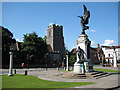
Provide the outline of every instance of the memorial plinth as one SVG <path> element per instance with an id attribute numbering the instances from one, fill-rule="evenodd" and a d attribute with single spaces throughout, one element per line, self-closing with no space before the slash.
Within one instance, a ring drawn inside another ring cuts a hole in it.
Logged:
<path id="1" fill-rule="evenodd" d="M 87 35 L 85 34 L 81 34 L 78 39 L 77 42 L 77 49 L 79 47 L 83 50 L 85 54 L 84 55 L 84 60 L 83 61 L 85 62 L 81 63 L 79 62 L 78 51 L 77 54 L 77 60 L 74 65 L 74 72 L 77 73 L 86 73 L 94 71 L 93 70 L 93 65 L 91 60 L 90 59 L 90 47 L 91 41 L 89 40 Z"/>

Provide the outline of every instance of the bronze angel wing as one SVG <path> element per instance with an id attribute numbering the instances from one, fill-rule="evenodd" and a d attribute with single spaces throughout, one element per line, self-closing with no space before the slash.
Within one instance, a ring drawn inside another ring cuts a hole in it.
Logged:
<path id="1" fill-rule="evenodd" d="M 88 18 L 90 17 L 90 13 L 87 9 L 85 5 L 83 5 L 84 7 L 84 24 L 88 24 Z"/>
<path id="2" fill-rule="evenodd" d="M 88 12 L 87 11 L 87 9 L 85 5 L 83 5 L 84 9 L 84 13 Z"/>

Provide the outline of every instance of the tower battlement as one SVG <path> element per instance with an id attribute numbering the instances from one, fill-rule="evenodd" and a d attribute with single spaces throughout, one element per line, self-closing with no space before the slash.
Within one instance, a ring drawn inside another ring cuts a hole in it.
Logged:
<path id="1" fill-rule="evenodd" d="M 54 24 L 49 24 L 49 27 L 48 25 L 47 29 L 51 28 L 56 27 L 63 29 L 63 26 L 62 25 Z"/>
<path id="2" fill-rule="evenodd" d="M 55 56 L 53 57 L 52 57 L 55 62 L 55 58 L 53 58 L 56 57 L 58 62 L 61 63 L 64 57 L 65 53 L 64 41 L 63 32 L 63 26 L 62 25 L 54 24 L 50 24 L 47 28 L 47 37 L 46 41 L 49 46 L 51 52 L 53 52 L 53 54 L 55 54 L 55 52 L 59 52 L 58 55 L 59 53 L 59 58 L 58 60 L 58 56 L 56 55 L 52 55 Z"/>

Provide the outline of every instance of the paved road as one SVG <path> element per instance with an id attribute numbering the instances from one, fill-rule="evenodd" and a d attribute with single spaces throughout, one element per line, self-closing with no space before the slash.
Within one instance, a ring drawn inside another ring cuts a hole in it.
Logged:
<path id="1" fill-rule="evenodd" d="M 39 72 L 34 72 L 34 73 L 32 72 L 27 73 L 30 75 L 35 75 L 33 74 L 36 73 L 36 76 L 38 76 L 38 78 L 46 80 L 54 81 L 69 82 L 96 82 L 96 84 L 83 86 L 77 87 L 74 88 L 111 88 L 117 86 L 118 86 L 118 74 L 114 74 L 106 77 L 101 78 L 96 80 L 97 79 L 75 79 L 65 78 L 58 76 L 56 76 L 56 75 L 64 73 L 63 71 L 43 71 Z"/>
<path id="2" fill-rule="evenodd" d="M 94 68 L 98 68 L 105 69 L 116 70 L 120 71 L 120 67 L 105 67 L 98 65 L 94 65 Z"/>
<path id="3" fill-rule="evenodd" d="M 120 74 L 115 74 L 105 77 L 101 78 L 96 80 L 97 79 L 76 79 L 64 78 L 56 75 L 64 73 L 66 71 L 57 71 L 57 69 L 55 68 L 48 68 L 47 72 L 46 70 L 45 72 L 45 68 L 31 68 L 26 70 L 28 70 L 28 75 L 38 76 L 38 78 L 46 80 L 56 81 L 67 82 L 96 82 L 96 84 L 91 85 L 87 85 L 76 87 L 73 88 L 110 88 L 118 86 L 118 76 L 120 76 Z M 96 68 L 101 68 L 108 69 L 117 70 L 118 68 L 105 67 L 97 66 L 93 66 Z M 8 69 L 3 69 L 1 70 L 0 68 L 0 74 L 8 74 Z M 24 71 L 27 69 L 17 69 L 17 74 L 24 74 Z M 60 68 L 60 70 L 63 70 L 63 68 Z"/>

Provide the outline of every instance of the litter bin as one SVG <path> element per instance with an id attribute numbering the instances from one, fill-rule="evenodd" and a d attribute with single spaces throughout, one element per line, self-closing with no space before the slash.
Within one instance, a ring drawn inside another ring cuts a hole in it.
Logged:
<path id="1" fill-rule="evenodd" d="M 14 74 L 16 74 L 16 69 L 14 69 Z"/>
<path id="2" fill-rule="evenodd" d="M 25 70 L 25 75 L 27 75 L 27 70 Z"/>

